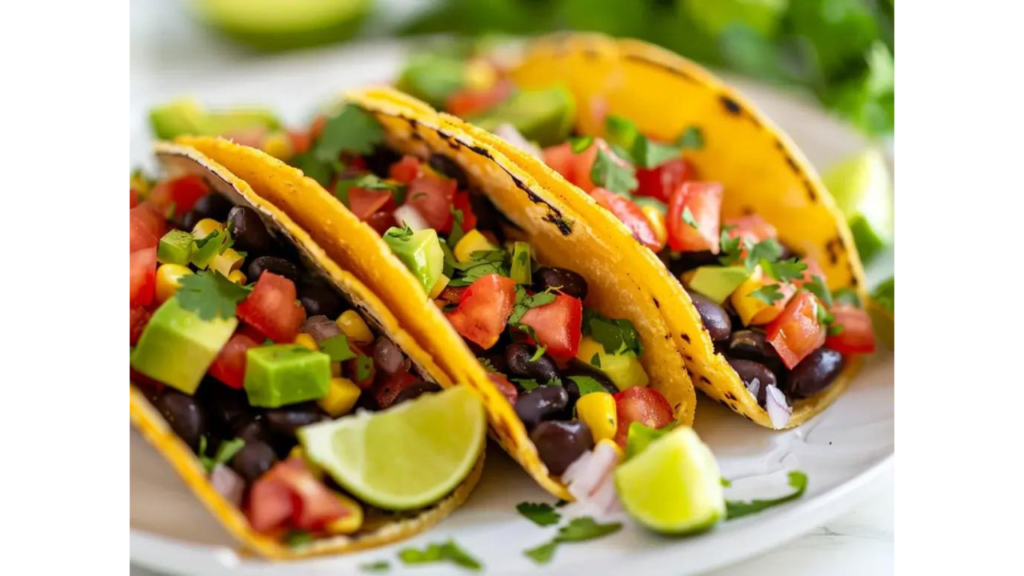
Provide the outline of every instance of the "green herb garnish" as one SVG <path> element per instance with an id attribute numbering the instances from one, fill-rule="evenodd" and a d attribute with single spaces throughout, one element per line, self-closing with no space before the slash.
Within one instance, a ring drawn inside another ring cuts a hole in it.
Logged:
<path id="1" fill-rule="evenodd" d="M 766 500 L 756 499 L 748 502 L 732 501 L 726 500 L 727 520 L 731 520 L 763 511 L 764 510 L 800 498 L 806 491 L 808 480 L 806 474 L 801 471 L 791 471 L 789 474 L 789 485 L 795 489 L 795 492 L 781 498 Z"/>
<path id="2" fill-rule="evenodd" d="M 200 461 L 207 473 L 211 473 L 218 464 L 225 464 L 233 458 L 235 454 L 243 448 L 245 444 L 244 440 L 239 438 L 223 441 L 219 445 L 215 455 L 211 457 L 206 454 L 207 448 L 207 437 L 204 435 L 200 437 L 198 455 Z"/>
<path id="3" fill-rule="evenodd" d="M 596 522 L 592 517 L 580 517 L 572 520 L 567 524 L 559 528 L 558 534 L 549 542 L 537 547 L 524 551 L 524 554 L 539 564 L 550 562 L 558 545 L 563 543 L 580 542 L 600 538 L 614 533 L 622 529 L 622 523 L 617 522 L 604 524 Z"/>
<path id="4" fill-rule="evenodd" d="M 612 158 L 611 153 L 599 147 L 598 152 L 590 173 L 591 179 L 595 184 L 614 193 L 629 196 L 639 185 L 635 175 L 635 169 L 627 164 L 623 165 Z"/>
<path id="5" fill-rule="evenodd" d="M 379 560 L 374 562 L 366 563 L 360 565 L 360 570 L 368 572 L 379 572 L 386 571 L 390 570 L 390 565 L 388 561 L 384 560 Z"/>
<path id="6" fill-rule="evenodd" d="M 211 320 L 218 317 L 226 319 L 234 318 L 237 304 L 245 300 L 249 292 L 246 288 L 232 282 L 217 271 L 201 271 L 196 274 L 183 276 L 179 281 L 181 285 L 175 295 L 179 304 L 183 309 L 191 311 L 204 320 Z"/>
<path id="7" fill-rule="evenodd" d="M 818 297 L 827 307 L 832 307 L 832 298 L 831 293 L 827 287 L 823 278 L 819 275 L 815 275 L 811 277 L 810 281 L 804 283 L 802 288 Z"/>
<path id="8" fill-rule="evenodd" d="M 571 151 L 575 154 L 579 154 L 587 150 L 595 140 L 592 136 L 581 136 L 579 137 L 571 137 L 568 139 Z"/>
<path id="9" fill-rule="evenodd" d="M 582 328 L 583 335 L 592 337 L 596 341 L 602 344 L 606 353 L 613 354 L 621 354 L 631 351 L 639 356 L 642 352 L 642 345 L 632 323 L 625 319 L 609 319 L 590 309 L 584 309 Z"/>
<path id="10" fill-rule="evenodd" d="M 763 302 L 769 305 L 773 305 L 778 301 L 784 298 L 778 284 L 767 284 L 747 294 L 747 297 L 754 298 Z"/>
<path id="11" fill-rule="evenodd" d="M 685 207 L 682 215 L 682 219 L 685 224 L 694 229 L 699 229 L 699 226 L 694 217 L 688 206 Z"/>
<path id="12" fill-rule="evenodd" d="M 517 505 L 516 509 L 519 513 L 539 526 L 547 526 L 557 524 L 560 519 L 560 514 L 550 505 L 546 503 L 534 503 L 524 502 Z"/>
<path id="13" fill-rule="evenodd" d="M 347 104 L 336 114 L 328 119 L 321 134 L 313 148 L 316 158 L 323 162 L 335 162 L 343 152 L 361 155 L 367 155 L 373 152 L 375 146 L 384 142 L 384 132 L 383 128 L 376 118 L 358 106 L 351 104 Z"/>
<path id="14" fill-rule="evenodd" d="M 599 382 L 598 380 L 590 376 L 582 375 L 573 375 L 568 378 L 577 384 L 580 397 L 582 397 L 590 393 L 603 392 L 608 391 Z"/>
<path id="15" fill-rule="evenodd" d="M 449 561 L 461 567 L 476 571 L 482 570 L 483 566 L 480 562 L 463 550 L 453 541 L 453 540 L 439 544 L 431 544 L 421 551 L 412 547 L 399 550 L 399 557 L 404 564 L 422 564 Z"/>
<path id="16" fill-rule="evenodd" d="M 696 149 L 698 150 L 704 148 L 704 138 L 702 130 L 695 126 L 689 126 L 677 140 L 677 144 L 682 148 Z"/>
<path id="17" fill-rule="evenodd" d="M 290 547 L 296 547 L 310 543 L 314 540 L 313 536 L 308 532 L 301 530 L 290 530 L 285 538 L 285 543 Z"/>

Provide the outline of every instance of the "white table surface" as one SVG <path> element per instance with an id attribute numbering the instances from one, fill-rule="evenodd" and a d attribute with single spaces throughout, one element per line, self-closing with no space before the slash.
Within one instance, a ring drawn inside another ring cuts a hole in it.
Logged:
<path id="1" fill-rule="evenodd" d="M 864 502 L 852 511 L 767 554 L 709 573 L 713 576 L 758 576 L 784 573 L 788 576 L 849 576 L 893 574 L 894 570 L 894 480 L 891 472 L 875 492 L 867 495 Z M 176 78 L 193 80 L 198 76 L 211 77 L 240 63 L 250 62 L 253 57 L 197 29 L 184 15 L 178 3 L 165 0 L 134 0 L 131 4 L 131 86 L 132 114 L 141 113 L 148 100 L 147 92 Z M 415 0 L 385 0 L 392 7 L 387 11 L 393 17 L 411 4 L 423 4 Z M 132 565 L 130 576 L 162 576 L 157 573 Z M 133 142 L 133 150 L 140 143 Z"/>

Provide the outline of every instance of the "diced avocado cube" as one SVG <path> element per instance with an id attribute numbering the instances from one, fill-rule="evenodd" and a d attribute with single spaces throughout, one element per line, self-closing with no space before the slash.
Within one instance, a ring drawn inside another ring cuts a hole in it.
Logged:
<path id="1" fill-rule="evenodd" d="M 413 56 L 407 62 L 396 83 L 398 89 L 424 101 L 436 108 L 443 108 L 449 96 L 463 87 L 466 83 L 467 64 L 464 60 L 447 55 L 426 53 Z"/>
<path id="2" fill-rule="evenodd" d="M 207 370 L 232 335 L 238 323 L 237 318 L 204 320 L 191 311 L 182 308 L 176 298 L 170 298 L 154 313 L 139 340 L 130 360 L 131 367 L 137 371 L 187 394 L 193 394 Z"/>
<path id="3" fill-rule="evenodd" d="M 330 358 L 326 353 L 311 350 L 299 344 L 282 344 L 250 348 L 247 352 L 244 385 L 250 404 L 254 406 L 272 408 L 322 398 L 329 393 L 331 373 Z"/>
<path id="4" fill-rule="evenodd" d="M 635 353 L 631 351 L 624 352 L 619 354 L 607 353 L 602 344 L 588 336 L 581 339 L 577 355 L 577 359 L 593 366 L 602 372 L 621 390 L 636 386 L 648 386 L 649 379 L 643 367 Z"/>
<path id="5" fill-rule="evenodd" d="M 702 266 L 695 270 L 688 284 L 689 288 L 713 300 L 718 304 L 722 304 L 726 299 L 750 277 L 750 273 L 744 266 Z"/>
<path id="6" fill-rule="evenodd" d="M 522 90 L 482 114 L 468 119 L 472 123 L 484 129 L 492 132 L 503 124 L 511 124 L 527 139 L 537 142 L 541 146 L 550 146 L 564 141 L 568 136 L 575 120 L 576 106 L 574 97 L 568 89 L 561 85 L 541 90 Z"/>
<path id="7" fill-rule="evenodd" d="M 518 283 L 527 286 L 532 284 L 532 266 L 530 246 L 527 242 L 516 241 L 514 245 L 510 271 L 510 277 Z"/>
<path id="8" fill-rule="evenodd" d="M 436 231 L 432 229 L 426 229 L 411 233 L 402 229 L 392 228 L 384 235 L 384 239 L 392 251 L 421 282 L 425 290 L 428 294 L 442 274 L 444 266 L 444 255 Z"/>
<path id="9" fill-rule="evenodd" d="M 193 238 L 190 233 L 180 230 L 171 230 L 164 235 L 159 242 L 157 256 L 159 262 L 172 264 L 187 265 L 190 260 L 193 243 Z"/>

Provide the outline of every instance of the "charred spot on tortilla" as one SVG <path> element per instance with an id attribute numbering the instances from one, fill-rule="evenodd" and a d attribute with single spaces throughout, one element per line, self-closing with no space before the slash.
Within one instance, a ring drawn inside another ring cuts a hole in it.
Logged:
<path id="1" fill-rule="evenodd" d="M 837 265 L 839 258 L 839 252 L 844 250 L 842 239 L 839 236 L 826 242 L 825 248 L 828 253 L 830 262 L 833 265 Z"/>
<path id="2" fill-rule="evenodd" d="M 662 71 L 674 76 L 680 77 L 692 83 L 700 83 L 695 78 L 686 71 L 682 69 L 666 65 L 664 63 L 644 57 L 644 56 L 632 53 L 628 53 L 624 55 L 626 60 L 658 68 Z"/>
<path id="3" fill-rule="evenodd" d="M 850 277 L 850 281 L 851 287 L 856 288 L 859 286 L 859 280 L 854 272 L 852 264 L 848 261 L 847 263 L 848 273 Z"/>
<path id="4" fill-rule="evenodd" d="M 691 343 L 691 338 L 686 334 L 682 334 L 682 339 L 687 343 Z"/>
<path id="5" fill-rule="evenodd" d="M 791 170 L 798 175 L 802 174 L 794 159 L 788 152 L 784 152 L 783 156 L 784 156 L 785 161 Z"/>
<path id="6" fill-rule="evenodd" d="M 660 303 L 657 298 L 652 297 L 653 302 L 656 308 L 660 309 Z"/>
<path id="7" fill-rule="evenodd" d="M 726 396 L 727 399 L 735 401 L 737 398 L 731 391 L 727 391 L 725 396 Z"/>
<path id="8" fill-rule="evenodd" d="M 735 116 L 743 115 L 743 109 L 740 104 L 727 95 L 721 95 L 720 100 L 726 111 Z"/>
<path id="9" fill-rule="evenodd" d="M 595 50 L 591 48 L 585 48 L 582 53 L 585 57 L 592 60 L 596 60 L 600 58 L 600 54 Z"/>
<path id="10" fill-rule="evenodd" d="M 684 354 L 684 358 L 688 361 L 691 362 L 693 361 L 693 357 L 688 354 Z"/>
<path id="11" fill-rule="evenodd" d="M 700 380 L 701 378 L 701 381 L 707 384 L 710 384 L 711 382 L 706 376 L 702 375 L 701 374 Z"/>
<path id="12" fill-rule="evenodd" d="M 812 203 L 818 203 L 818 197 L 813 185 L 811 183 L 806 177 L 803 177 L 803 183 L 808 195 L 809 199 Z"/>

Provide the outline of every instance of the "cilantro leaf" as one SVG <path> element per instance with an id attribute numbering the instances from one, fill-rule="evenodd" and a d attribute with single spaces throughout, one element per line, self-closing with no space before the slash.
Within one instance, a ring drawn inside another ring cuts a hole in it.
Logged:
<path id="1" fill-rule="evenodd" d="M 356 380 L 360 382 L 367 380 L 372 374 L 374 366 L 372 357 L 361 354 L 356 357 Z"/>
<path id="2" fill-rule="evenodd" d="M 682 215 L 682 219 L 685 224 L 694 229 L 698 229 L 699 226 L 694 217 L 688 206 L 685 207 Z"/>
<path id="3" fill-rule="evenodd" d="M 767 284 L 747 294 L 747 297 L 754 298 L 763 302 L 771 306 L 776 302 L 784 298 L 784 296 L 781 292 L 778 284 Z"/>
<path id="4" fill-rule="evenodd" d="M 486 371 L 493 373 L 498 373 L 498 371 L 495 367 L 490 359 L 485 357 L 478 357 L 477 359 Z"/>
<path id="5" fill-rule="evenodd" d="M 894 304 L 895 296 L 894 277 L 891 277 L 878 285 L 871 293 L 871 298 L 879 305 L 894 315 Z"/>
<path id="6" fill-rule="evenodd" d="M 584 336 L 590 336 L 596 341 L 602 344 L 606 353 L 613 354 L 621 354 L 631 351 L 639 356 L 643 349 L 634 326 L 628 319 L 609 319 L 590 309 L 585 309 L 582 326 Z"/>
<path id="7" fill-rule="evenodd" d="M 531 357 L 529 362 L 536 362 L 542 357 L 543 357 L 546 351 L 547 347 L 546 345 L 541 345 L 537 347 L 535 353 Z M 535 332 L 531 337 L 536 341 Z"/>
<path id="8" fill-rule="evenodd" d="M 704 136 L 702 130 L 695 126 L 691 126 L 678 138 L 677 143 L 681 148 L 700 149 L 704 148 Z"/>
<path id="9" fill-rule="evenodd" d="M 347 207 L 351 207 L 349 195 L 351 188 L 358 188 L 373 191 L 390 191 L 397 205 L 401 205 L 404 201 L 406 192 L 405 186 L 401 184 L 388 182 L 371 173 L 354 178 L 339 180 L 336 185 L 334 191 L 334 195 Z"/>
<path id="10" fill-rule="evenodd" d="M 599 147 L 590 175 L 593 182 L 597 185 L 617 194 L 628 196 L 639 185 L 635 175 L 635 170 L 632 166 L 621 164 L 614 159 L 611 153 Z"/>
<path id="11" fill-rule="evenodd" d="M 560 514 L 550 505 L 546 503 L 536 503 L 522 502 L 516 508 L 519 513 L 539 526 L 546 526 L 556 524 L 560 521 Z"/>
<path id="12" fill-rule="evenodd" d="M 528 295 L 522 286 L 518 285 L 515 288 L 516 298 L 512 313 L 508 320 L 508 324 L 518 327 L 521 322 L 522 317 L 531 309 L 549 304 L 555 300 L 556 296 L 554 293 L 546 291 L 532 295 Z"/>
<path id="13" fill-rule="evenodd" d="M 225 464 L 233 458 L 235 454 L 243 448 L 245 444 L 245 440 L 238 438 L 221 442 L 214 456 L 211 457 L 206 454 L 207 442 L 205 435 L 200 437 L 200 441 L 198 457 L 208 474 L 219 464 Z"/>
<path id="14" fill-rule="evenodd" d="M 553 540 L 539 546 L 524 551 L 524 554 L 538 564 L 545 564 L 551 561 L 559 543 L 557 540 Z"/>
<path id="15" fill-rule="evenodd" d="M 368 572 L 377 572 L 386 571 L 390 570 L 390 565 L 388 561 L 384 560 L 379 560 L 374 562 L 366 563 L 360 565 L 360 570 Z"/>
<path id="16" fill-rule="evenodd" d="M 330 358 L 331 362 L 340 362 L 356 358 L 357 355 L 351 348 L 348 341 L 347 334 L 341 333 L 327 339 L 320 343 L 320 351 L 326 353 Z"/>
<path id="17" fill-rule="evenodd" d="M 800 262 L 796 257 L 788 260 L 773 262 L 766 260 L 761 261 L 762 270 L 771 277 L 780 282 L 789 282 L 796 279 L 801 278 L 808 267 L 806 263 Z"/>
<path id="18" fill-rule="evenodd" d="M 652 169 L 681 156 L 682 148 L 677 145 L 659 143 L 640 135 L 636 140 L 633 146 L 633 158 L 636 166 L 646 169 Z"/>
<path id="19" fill-rule="evenodd" d="M 232 282 L 217 271 L 201 271 L 196 274 L 183 276 L 179 281 L 181 285 L 175 295 L 179 304 L 183 309 L 191 311 L 204 320 L 211 320 L 218 317 L 228 319 L 235 317 L 236 306 L 248 296 L 248 289 Z"/>
<path id="20" fill-rule="evenodd" d="M 840 324 L 833 324 L 835 323 L 828 325 L 827 332 L 828 336 L 834 336 L 842 334 L 846 328 Z"/>
<path id="21" fill-rule="evenodd" d="M 574 154 L 579 154 L 587 150 L 592 144 L 595 139 L 591 136 L 583 136 L 579 137 L 573 137 L 569 138 L 570 148 Z"/>
<path id="22" fill-rule="evenodd" d="M 534 379 L 512 379 L 511 381 L 517 384 L 527 392 L 530 392 L 537 389 L 541 385 Z"/>
<path id="23" fill-rule="evenodd" d="M 218 230 L 211 233 L 204 238 L 195 241 L 195 246 L 191 253 L 190 258 L 191 263 L 202 269 L 206 269 L 211 259 L 216 255 L 221 253 L 233 244 L 229 231 L 226 230 L 222 231 Z"/>
<path id="24" fill-rule="evenodd" d="M 782 253 L 782 247 L 775 239 L 768 238 L 749 247 L 746 259 L 746 266 L 748 270 L 753 270 L 755 266 L 765 261 L 773 263 L 778 260 Z"/>
<path id="25" fill-rule="evenodd" d="M 447 240 L 452 246 L 456 246 L 463 237 L 466 231 L 464 228 L 464 214 L 461 209 L 457 209 L 451 206 L 449 210 L 453 217 L 453 224 L 452 229 Z"/>
<path id="26" fill-rule="evenodd" d="M 422 564 L 449 561 L 457 565 L 471 570 L 478 571 L 484 567 L 481 563 L 462 549 L 452 540 L 439 544 L 431 544 L 421 551 L 411 547 L 399 550 L 399 557 L 405 564 Z"/>
<path id="27" fill-rule="evenodd" d="M 726 501 L 727 516 L 726 519 L 731 520 L 763 511 L 764 510 L 800 498 L 806 491 L 808 480 L 806 474 L 801 471 L 791 471 L 789 474 L 789 485 L 796 490 L 789 495 L 775 499 L 766 500 L 756 499 L 748 502 L 734 501 Z"/>
<path id="28" fill-rule="evenodd" d="M 335 115 L 327 119 L 322 132 L 314 147 L 315 158 L 323 162 L 333 162 L 344 152 L 364 155 L 372 153 L 375 146 L 384 142 L 384 130 L 376 118 L 358 106 L 351 104 L 347 104 Z"/>
<path id="29" fill-rule="evenodd" d="M 568 378 L 577 384 L 580 397 L 584 396 L 590 393 L 601 392 L 606 392 L 606 389 L 593 377 L 585 375 L 573 375 Z"/>
<path id="30" fill-rule="evenodd" d="M 314 540 L 313 536 L 308 531 L 294 529 L 289 531 L 285 538 L 286 545 L 293 547 L 297 547 L 311 542 Z"/>
<path id="31" fill-rule="evenodd" d="M 751 243 L 747 240 L 739 236 L 731 236 L 730 231 L 736 227 L 733 226 L 722 226 L 720 238 L 720 255 L 719 262 L 725 266 L 729 266 L 739 264 L 743 262 L 743 252 L 745 248 L 748 252 L 751 247 Z"/>
<path id="32" fill-rule="evenodd" d="M 470 262 L 461 263 L 456 260 L 453 255 L 449 258 L 450 250 L 445 251 L 445 259 L 446 267 L 451 266 L 452 272 L 449 286 L 457 287 L 462 286 L 468 286 L 480 278 L 492 274 L 498 274 L 502 276 L 509 276 L 508 260 L 509 256 L 507 251 L 499 249 L 477 251 L 472 253 Z M 448 247 L 442 244 L 443 252 Z"/>
<path id="33" fill-rule="evenodd" d="M 818 297 L 827 307 L 832 307 L 832 298 L 831 293 L 827 287 L 823 278 L 819 275 L 815 275 L 811 277 L 810 281 L 804 283 L 802 288 Z"/>
<path id="34" fill-rule="evenodd" d="M 622 527 L 622 523 L 618 522 L 602 524 L 597 522 L 592 517 L 580 517 L 572 520 L 567 524 L 559 528 L 558 534 L 548 543 L 527 550 L 523 553 L 540 565 L 550 562 L 558 545 L 563 543 L 580 542 L 603 537 L 619 531 Z"/>
<path id="35" fill-rule="evenodd" d="M 720 479 L 720 483 L 723 487 L 727 488 L 732 486 L 732 485 L 731 481 L 723 477 L 721 478 Z"/>
<path id="36" fill-rule="evenodd" d="M 863 306 L 860 296 L 853 289 L 847 288 L 840 288 L 832 293 L 833 300 L 838 304 L 842 304 L 852 306 L 858 308 L 862 308 Z"/>

